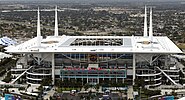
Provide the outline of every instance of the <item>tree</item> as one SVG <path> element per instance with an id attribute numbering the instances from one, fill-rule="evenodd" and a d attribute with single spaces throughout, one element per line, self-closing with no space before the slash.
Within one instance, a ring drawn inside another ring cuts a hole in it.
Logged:
<path id="1" fill-rule="evenodd" d="M 95 89 L 96 87 L 97 92 L 100 86 L 99 84 L 96 84 Z"/>
<path id="2" fill-rule="evenodd" d="M 44 86 L 46 86 L 51 85 L 52 81 L 52 79 L 50 78 L 44 78 L 46 79 L 42 79 L 41 85 Z"/>
<path id="3" fill-rule="evenodd" d="M 85 84 L 84 87 L 86 91 L 90 86 L 89 84 Z"/>
<path id="4" fill-rule="evenodd" d="M 7 76 L 2 80 L 7 83 L 11 81 L 12 78 L 10 70 L 7 74 Z"/>
<path id="5" fill-rule="evenodd" d="M 160 95 L 161 94 L 161 90 L 150 90 L 144 89 L 144 94 L 148 96 Z"/>
<path id="6" fill-rule="evenodd" d="M 135 84 L 139 87 L 141 86 L 143 89 L 145 85 L 145 82 L 143 78 L 142 78 L 140 79 L 135 80 Z"/>

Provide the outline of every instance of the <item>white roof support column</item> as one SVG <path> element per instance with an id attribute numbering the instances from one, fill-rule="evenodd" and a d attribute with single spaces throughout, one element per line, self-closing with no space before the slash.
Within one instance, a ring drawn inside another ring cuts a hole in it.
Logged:
<path id="1" fill-rule="evenodd" d="M 58 22 L 57 11 L 57 7 L 56 5 L 55 12 L 55 31 L 54 36 L 58 36 Z"/>
<path id="2" fill-rule="evenodd" d="M 153 25 L 152 20 L 152 8 L 150 8 L 150 20 L 149 33 L 149 38 L 152 43 L 153 40 L 153 28 L 152 23 Z"/>
<path id="3" fill-rule="evenodd" d="M 135 81 L 136 73 L 136 55 L 137 54 L 133 53 L 133 85 L 135 85 Z"/>
<path id="4" fill-rule="evenodd" d="M 28 64 L 28 54 L 25 54 L 24 57 L 25 57 L 24 62 L 24 66 L 23 67 L 27 66 Z"/>
<path id="5" fill-rule="evenodd" d="M 54 53 L 52 53 L 51 56 L 52 60 L 51 58 L 52 62 L 52 85 L 56 84 L 55 83 L 55 64 Z"/>
<path id="6" fill-rule="evenodd" d="M 150 66 L 152 66 L 152 65 L 153 61 L 152 63 L 153 59 L 153 55 L 151 55 L 150 60 Z"/>
<path id="7" fill-rule="evenodd" d="M 37 46 L 40 47 L 41 45 L 41 35 L 40 22 L 40 14 L 39 9 L 38 7 L 38 12 L 36 13 L 38 13 L 37 26 Z"/>
<path id="8" fill-rule="evenodd" d="M 168 66 L 168 62 L 169 64 L 168 59 L 168 55 L 165 55 L 165 66 Z"/>
<path id="9" fill-rule="evenodd" d="M 147 31 L 147 7 L 145 5 L 145 10 L 144 23 L 144 37 L 147 37 L 148 36 Z"/>

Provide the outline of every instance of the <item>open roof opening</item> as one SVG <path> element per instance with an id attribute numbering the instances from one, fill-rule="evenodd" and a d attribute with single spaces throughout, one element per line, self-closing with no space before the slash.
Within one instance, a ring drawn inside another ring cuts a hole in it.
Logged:
<path id="1" fill-rule="evenodd" d="M 69 45 L 71 46 L 119 46 L 123 45 L 123 39 L 121 38 L 78 38 Z"/>

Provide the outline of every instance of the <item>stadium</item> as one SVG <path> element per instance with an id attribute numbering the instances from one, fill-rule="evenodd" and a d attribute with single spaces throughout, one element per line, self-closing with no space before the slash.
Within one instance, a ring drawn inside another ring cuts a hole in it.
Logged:
<path id="1" fill-rule="evenodd" d="M 102 82 L 107 82 L 107 81 L 127 83 L 133 85 L 137 79 L 143 79 L 145 83 L 145 86 L 159 86 L 166 83 L 170 84 L 174 84 L 179 86 L 179 69 L 175 66 L 177 66 L 177 62 L 173 59 L 172 55 L 174 54 L 183 53 L 168 37 L 164 36 L 153 36 L 152 17 L 152 9 L 150 9 L 150 17 L 149 32 L 147 25 L 147 9 L 145 6 L 144 32 L 143 36 L 74 36 L 58 35 L 58 31 L 57 8 L 55 11 L 55 32 L 53 36 L 48 36 L 44 39 L 41 35 L 40 26 L 40 14 L 38 9 L 37 33 L 36 37 L 25 42 L 17 45 L 13 45 L 6 48 L 7 52 L 15 54 L 21 54 L 22 56 L 17 62 L 16 67 L 11 69 L 13 75 L 17 77 L 22 73 L 26 73 L 27 84 L 40 84 L 43 78 L 51 78 L 54 85 L 56 79 L 67 80 L 78 80 L 83 84 L 87 83 L 92 84 L 98 84 Z"/>

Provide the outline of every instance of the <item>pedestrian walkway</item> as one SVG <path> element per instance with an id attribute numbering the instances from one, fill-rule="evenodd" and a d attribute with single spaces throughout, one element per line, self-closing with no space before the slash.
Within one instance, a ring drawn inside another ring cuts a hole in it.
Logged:
<path id="1" fill-rule="evenodd" d="M 133 99 L 133 86 L 129 86 L 127 92 L 127 100 L 132 99 Z"/>
<path id="2" fill-rule="evenodd" d="M 55 91 L 55 87 L 53 87 L 53 89 L 52 87 L 50 91 L 47 91 L 47 96 L 46 94 L 43 98 L 45 99 L 43 100 L 50 100 L 50 96 L 51 97 L 54 95 Z"/>
<path id="3" fill-rule="evenodd" d="M 103 93 L 102 88 L 102 86 L 100 86 L 98 91 L 100 92 L 98 93 Z"/>

